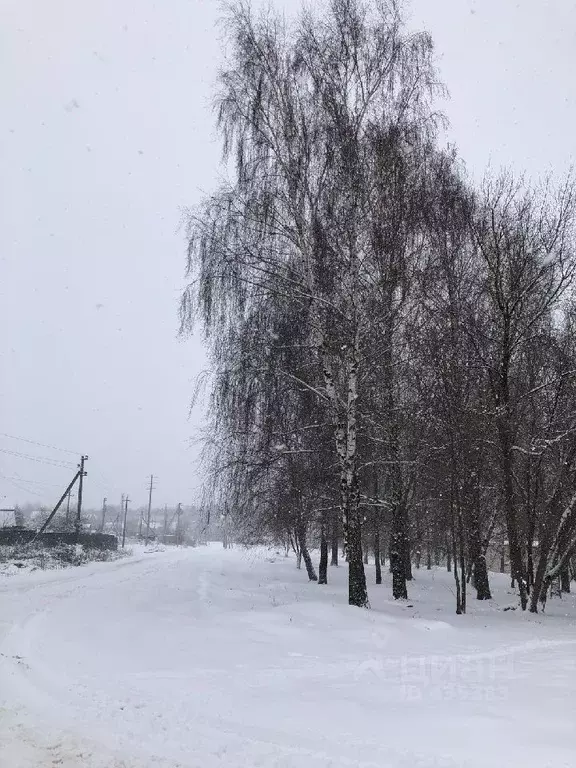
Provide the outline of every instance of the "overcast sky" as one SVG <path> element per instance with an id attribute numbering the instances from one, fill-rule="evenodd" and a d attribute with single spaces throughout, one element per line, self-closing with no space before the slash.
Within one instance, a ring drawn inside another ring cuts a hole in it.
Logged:
<path id="1" fill-rule="evenodd" d="M 182 208 L 193 205 L 218 182 L 219 155 L 210 108 L 211 91 L 220 59 L 217 0 L 0 0 L 4 24 L 0 33 L 1 122 L 0 333 L 0 506 L 27 501 L 55 502 L 72 469 L 43 462 L 47 459 L 76 463 L 76 451 L 89 454 L 86 502 L 97 506 L 105 494 L 112 503 L 127 491 L 136 505 L 145 502 L 147 475 L 156 474 L 156 503 L 195 502 L 201 480 L 196 464 L 197 448 L 188 445 L 203 418 L 200 410 L 188 417 L 192 383 L 205 364 L 200 340 L 177 340 L 177 307 L 184 273 L 184 236 L 179 226 Z M 449 138 L 456 142 L 473 175 L 480 176 L 487 165 L 510 164 L 535 176 L 549 170 L 561 174 L 574 159 L 576 128 L 576 3 L 571 0 L 413 0 L 411 24 L 428 29 L 435 37 L 439 67 L 452 99 L 443 107 L 451 122 Z M 277 5 L 296 9 L 298 0 L 277 0 Z M 67 454 L 35 443 L 73 451 Z M 34 461 L 5 451 L 40 458 Z"/>

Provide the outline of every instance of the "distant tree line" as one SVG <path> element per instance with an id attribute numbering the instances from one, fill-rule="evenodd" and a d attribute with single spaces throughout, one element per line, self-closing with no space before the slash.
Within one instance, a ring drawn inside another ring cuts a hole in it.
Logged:
<path id="1" fill-rule="evenodd" d="M 473 185 L 455 149 L 440 145 L 441 117 L 435 106 L 442 89 L 433 64 L 433 42 L 428 34 L 407 31 L 399 4 L 382 0 L 330 0 L 289 23 L 272 11 L 257 15 L 241 0 L 230 7 L 226 19 L 229 47 L 217 94 L 218 128 L 231 178 L 189 215 L 189 283 L 181 304 L 183 331 L 202 326 L 210 358 L 209 427 L 205 443 L 212 505 L 223 511 L 245 541 L 290 541 L 305 564 L 309 577 L 324 585 L 342 544 L 349 569 L 349 603 L 368 605 L 364 559 L 373 555 L 377 583 L 387 555 L 394 598 L 405 598 L 413 567 L 445 564 L 454 571 L 457 613 L 465 612 L 468 582 L 480 600 L 491 598 L 486 554 L 495 549 L 508 564 L 523 608 L 536 612 L 556 582 L 568 590 L 570 561 L 576 546 L 576 305 L 573 292 L 576 191 L 571 173 L 558 185 L 549 179 L 533 184 L 506 171 Z M 310 555 L 311 542 L 321 550 L 318 573 Z"/>

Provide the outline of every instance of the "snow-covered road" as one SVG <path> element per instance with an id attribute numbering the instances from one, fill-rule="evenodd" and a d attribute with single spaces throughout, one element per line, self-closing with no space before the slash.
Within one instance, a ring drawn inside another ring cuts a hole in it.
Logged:
<path id="1" fill-rule="evenodd" d="M 0 579 L 0 768 L 177 768 L 280 768 L 573 768 L 576 763 L 576 614 L 573 597 L 554 603 L 546 617 L 528 617 L 471 601 L 471 613 L 464 617 L 453 616 L 450 576 L 441 570 L 419 571 L 409 604 L 389 602 L 389 585 L 371 589 L 372 612 L 347 607 L 345 593 L 346 568 L 330 569 L 330 586 L 309 585 L 291 560 L 270 552 L 237 549 L 228 551 L 216 546 L 136 554 L 130 559 L 62 571 L 28 573 Z M 496 577 L 496 605 L 514 603 L 502 577 Z"/>

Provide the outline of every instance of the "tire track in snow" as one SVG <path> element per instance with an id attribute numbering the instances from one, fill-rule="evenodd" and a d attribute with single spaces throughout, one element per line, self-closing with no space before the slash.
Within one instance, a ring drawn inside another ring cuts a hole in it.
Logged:
<path id="1" fill-rule="evenodd" d="M 196 591 L 201 603 L 208 606 L 211 602 L 208 595 L 210 586 L 210 578 L 207 570 L 202 570 L 198 578 L 198 583 Z"/>
<path id="2" fill-rule="evenodd" d="M 159 562 L 147 555 L 114 562 L 93 564 L 56 573 L 42 572 L 37 576 L 49 578 L 22 584 L 8 582 L 0 588 L 0 595 L 14 598 L 12 617 L 3 622 L 3 631 L 0 635 L 0 696 L 5 706 L 0 705 L 0 768 L 91 768 L 148 768 L 148 759 L 142 762 L 114 756 L 103 746 L 95 743 L 90 750 L 85 746 L 90 740 L 87 735 L 69 733 L 52 721 L 46 722 L 44 717 L 36 715 L 36 729 L 24 726 L 22 721 L 29 718 L 27 702 L 33 702 L 36 711 L 40 701 L 50 714 L 58 712 L 61 721 L 65 705 L 45 688 L 55 685 L 61 689 L 65 681 L 51 678 L 49 671 L 35 665 L 32 658 L 34 646 L 41 632 L 43 621 L 55 605 L 79 593 L 101 591 L 119 583 L 124 583 L 150 575 L 159 569 Z M 167 763 L 159 757 L 154 763 L 159 768 L 178 768 L 179 763 Z M 53 735 L 52 739 L 46 739 L 45 732 Z M 169 563 L 161 564 L 170 567 Z"/>

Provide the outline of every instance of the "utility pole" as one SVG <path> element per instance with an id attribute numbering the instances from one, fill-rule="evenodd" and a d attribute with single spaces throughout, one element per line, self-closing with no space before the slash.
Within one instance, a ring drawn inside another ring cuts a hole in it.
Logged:
<path id="1" fill-rule="evenodd" d="M 124 504 L 125 494 L 122 494 L 121 499 L 121 503 L 117 514 L 115 526 L 116 536 L 120 537 L 122 533 L 122 524 L 124 508 Z"/>
<path id="2" fill-rule="evenodd" d="M 146 541 L 149 542 L 151 516 L 152 496 L 154 475 L 150 475 L 149 495 L 147 515 L 147 522 Z"/>
<path id="3" fill-rule="evenodd" d="M 102 533 L 104 530 L 106 517 L 107 507 L 107 497 L 104 497 L 103 501 L 102 510 L 102 516 L 100 530 Z"/>
<path id="4" fill-rule="evenodd" d="M 127 494 L 126 497 L 123 496 L 124 510 L 123 522 L 122 541 L 122 548 L 126 547 L 125 546 L 126 532 L 127 518 L 129 498 Z"/>
<path id="5" fill-rule="evenodd" d="M 63 503 L 67 495 L 69 494 L 75 483 L 81 476 L 81 470 L 79 469 L 76 473 L 54 508 L 44 523 L 38 531 L 34 537 L 33 541 L 41 534 L 45 531 Z"/>
<path id="6" fill-rule="evenodd" d="M 83 494 L 83 479 L 87 474 L 84 469 L 85 463 L 89 457 L 83 454 L 80 459 L 78 478 L 79 476 L 78 497 L 77 511 L 75 529 L 76 527 L 76 534 L 79 535 L 81 527 L 81 518 Z"/>

